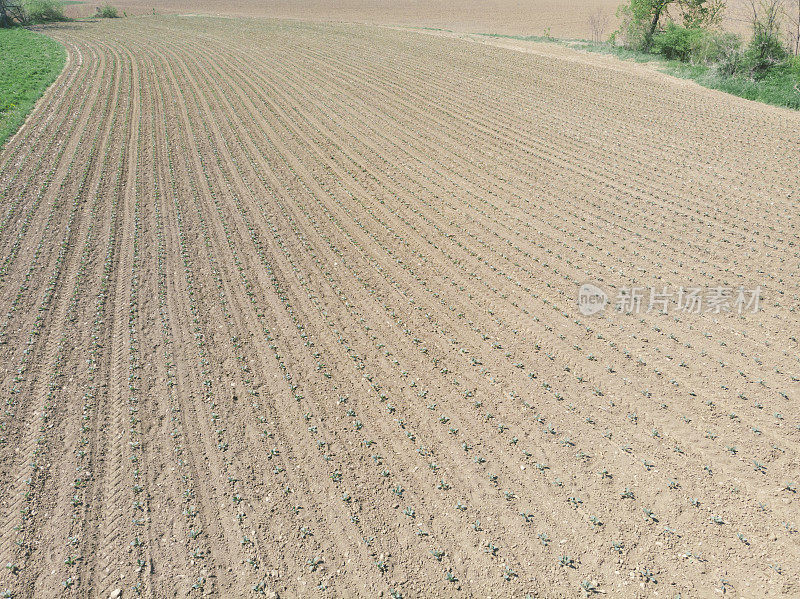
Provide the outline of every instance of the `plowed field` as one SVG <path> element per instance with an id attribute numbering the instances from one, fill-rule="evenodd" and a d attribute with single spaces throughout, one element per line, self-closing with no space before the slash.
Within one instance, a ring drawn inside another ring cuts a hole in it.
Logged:
<path id="1" fill-rule="evenodd" d="M 800 115 L 734 98 L 633 65 L 541 46 L 530 53 L 430 35 L 359 26 L 187 17 L 139 17 L 48 29 L 68 50 L 67 68 L 0 154 L 0 585 L 14 597 L 173 597 L 576 597 L 600 591 L 611 597 L 798 597 L 800 558 L 799 274 Z M 591 280 L 612 295 L 622 288 L 761 288 L 759 310 L 603 312 L 585 317 L 576 303 L 579 286 Z"/>
<path id="2" fill-rule="evenodd" d="M 621 0 L 343 0 L 230 0 L 223 2 L 216 0 L 161 0 L 155 3 L 150 0 L 116 0 L 111 4 L 128 14 L 137 15 L 158 13 L 296 19 L 312 21 L 361 23 L 428 28 L 442 28 L 463 33 L 493 33 L 540 36 L 547 32 L 556 37 L 586 39 L 593 38 L 592 16 L 599 16 L 602 24 L 600 37 L 605 40 L 617 27 L 616 12 Z M 727 0 L 722 22 L 724 29 L 747 35 L 751 30 L 749 17 L 753 13 L 748 0 Z M 67 12 L 73 16 L 89 17 L 95 13 L 98 4 L 86 2 L 67 6 Z"/>

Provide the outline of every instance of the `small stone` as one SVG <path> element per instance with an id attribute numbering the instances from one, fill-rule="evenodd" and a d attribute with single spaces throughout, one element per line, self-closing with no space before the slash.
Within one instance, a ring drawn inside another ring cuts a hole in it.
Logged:
<path id="1" fill-rule="evenodd" d="M 109 599 L 118 599 L 121 597 L 122 593 L 122 589 L 119 589 L 119 588 L 112 591 L 109 597 Z"/>

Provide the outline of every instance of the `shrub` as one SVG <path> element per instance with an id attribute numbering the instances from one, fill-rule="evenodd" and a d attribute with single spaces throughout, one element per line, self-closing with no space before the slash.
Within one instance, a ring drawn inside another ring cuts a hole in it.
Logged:
<path id="1" fill-rule="evenodd" d="M 725 49 L 714 65 L 714 72 L 719 76 L 725 78 L 734 76 L 745 70 L 747 62 L 744 51 L 739 47 Z"/>
<path id="2" fill-rule="evenodd" d="M 64 6 L 61 2 L 54 0 L 27 0 L 24 4 L 24 8 L 27 22 L 34 23 L 41 23 L 63 21 L 68 20 L 64 12 Z"/>
<path id="3" fill-rule="evenodd" d="M 663 32 L 654 37 L 652 51 L 660 54 L 669 59 L 678 60 L 694 64 L 709 65 L 740 54 L 741 40 L 736 34 L 711 31 L 699 28 L 687 28 L 670 23 Z"/>
<path id="4" fill-rule="evenodd" d="M 704 31 L 704 35 L 693 45 L 691 53 L 691 61 L 696 64 L 702 64 L 709 65 L 722 62 L 736 56 L 741 56 L 742 52 L 742 39 L 737 35 L 732 33 L 708 31 Z"/>
<path id="5" fill-rule="evenodd" d="M 97 7 L 97 16 L 101 18 L 119 18 L 119 14 L 117 8 L 107 4 L 101 7 Z"/>
<path id="6" fill-rule="evenodd" d="M 787 61 L 787 66 L 790 72 L 796 77 L 800 80 L 800 55 L 791 57 Z"/>
<path id="7" fill-rule="evenodd" d="M 771 68 L 785 61 L 787 57 L 787 51 L 783 46 L 779 36 L 776 32 L 765 29 L 757 29 L 748 46 L 746 57 L 750 71 L 753 75 L 757 77 L 762 75 Z"/>
<path id="8" fill-rule="evenodd" d="M 662 33 L 660 33 L 653 38 L 652 51 L 662 55 L 671 60 L 679 60 L 688 62 L 692 56 L 693 48 L 697 47 L 705 34 L 703 30 L 695 28 L 688 28 L 670 23 Z"/>

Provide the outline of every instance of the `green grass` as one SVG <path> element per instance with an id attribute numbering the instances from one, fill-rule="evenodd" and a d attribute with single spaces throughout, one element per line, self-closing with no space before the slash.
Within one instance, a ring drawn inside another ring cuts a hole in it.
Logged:
<path id="1" fill-rule="evenodd" d="M 693 80 L 705 87 L 763 103 L 800 110 L 800 62 L 796 61 L 793 65 L 787 64 L 775 67 L 763 77 L 757 80 L 744 76 L 722 77 L 711 67 L 703 65 L 694 65 L 676 60 L 668 60 L 658 55 L 629 50 L 607 43 L 600 43 L 584 40 L 560 39 L 542 36 L 519 36 L 499 34 L 479 34 L 489 37 L 514 39 L 528 41 L 550 43 L 583 51 L 614 55 L 620 59 L 644 63 L 655 63 L 662 72 L 680 78 Z"/>
<path id="2" fill-rule="evenodd" d="M 19 128 L 37 100 L 61 72 L 66 58 L 65 50 L 60 44 L 38 33 L 17 27 L 9 29 L 0 29 L 0 117 L 0 147 Z"/>
<path id="3" fill-rule="evenodd" d="M 711 71 L 698 79 L 699 83 L 707 87 L 759 102 L 792 108 L 800 111 L 800 68 L 784 65 L 772 68 L 763 78 L 755 81 L 746 77 L 739 76 L 728 78 L 721 78 Z"/>

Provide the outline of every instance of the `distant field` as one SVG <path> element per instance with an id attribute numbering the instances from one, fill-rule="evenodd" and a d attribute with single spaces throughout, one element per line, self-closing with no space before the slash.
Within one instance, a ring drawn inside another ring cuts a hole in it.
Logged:
<path id="1" fill-rule="evenodd" d="M 598 10 L 608 18 L 607 35 L 615 28 L 615 12 L 622 0 L 436 0 L 432 1 L 416 0 L 236 0 L 228 3 L 215 0 L 168 0 L 156 2 L 152 0 L 121 0 L 111 3 L 130 14 L 160 13 L 182 13 L 284 18 L 317 21 L 355 22 L 441 28 L 462 32 L 497 33 L 520 35 L 541 35 L 547 30 L 552 36 L 585 39 L 591 37 L 590 16 Z M 742 30 L 745 0 L 731 0 L 725 24 L 727 29 Z M 83 7 L 72 7 L 71 14 L 89 15 L 95 11 L 94 4 L 87 4 Z"/>

